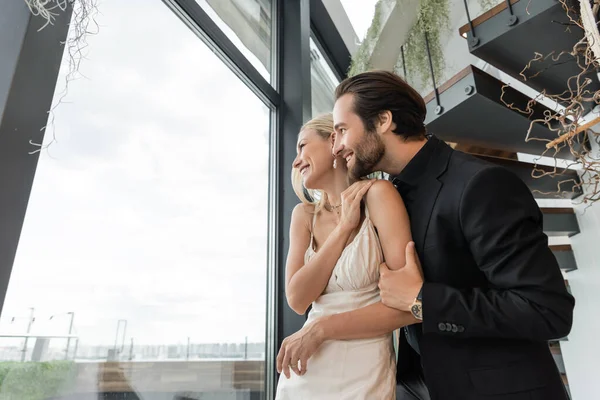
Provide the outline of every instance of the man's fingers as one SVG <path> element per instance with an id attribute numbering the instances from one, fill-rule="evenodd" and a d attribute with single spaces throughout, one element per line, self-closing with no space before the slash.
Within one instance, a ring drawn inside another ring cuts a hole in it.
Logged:
<path id="1" fill-rule="evenodd" d="M 407 266 L 409 265 L 413 265 L 418 267 L 418 262 L 419 264 L 418 258 L 416 254 L 415 245 L 413 241 L 411 241 L 407 244 L 406 248 L 405 257 L 405 262 Z"/>
<path id="2" fill-rule="evenodd" d="M 386 273 L 390 271 L 385 262 L 380 264 L 380 276 L 385 274 Z"/>

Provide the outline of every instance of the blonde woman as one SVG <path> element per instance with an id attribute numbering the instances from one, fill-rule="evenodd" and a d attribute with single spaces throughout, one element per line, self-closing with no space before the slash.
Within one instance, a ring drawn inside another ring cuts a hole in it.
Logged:
<path id="1" fill-rule="evenodd" d="M 349 181 L 345 159 L 332 157 L 333 121 L 330 113 L 313 119 L 304 125 L 299 133 L 292 177 L 296 193 L 302 201 L 293 211 L 290 232 L 290 245 L 286 267 L 286 294 L 289 306 L 300 315 L 313 305 L 303 329 L 285 340 L 277 358 L 279 377 L 276 400 L 315 399 L 366 399 L 389 400 L 395 399 L 396 381 L 396 366 L 392 338 L 393 329 L 417 322 L 411 314 L 390 308 L 381 303 L 378 285 L 381 265 L 384 261 L 391 270 L 405 266 L 405 250 L 411 238 L 409 220 L 402 200 L 395 188 L 390 182 L 382 180 Z M 307 348 L 313 347 L 312 352 L 296 351 L 300 342 Z M 305 197 L 305 188 L 311 198 Z"/>

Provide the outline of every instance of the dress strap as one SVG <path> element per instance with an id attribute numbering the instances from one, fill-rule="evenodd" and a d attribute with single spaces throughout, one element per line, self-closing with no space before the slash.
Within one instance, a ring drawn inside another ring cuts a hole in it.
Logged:
<path id="1" fill-rule="evenodd" d="M 313 212 L 313 216 L 311 226 L 310 233 L 311 231 L 310 246 L 313 251 L 314 249 L 314 229 L 316 220 L 317 212 Z M 316 205 L 315 208 L 316 210 Z"/>

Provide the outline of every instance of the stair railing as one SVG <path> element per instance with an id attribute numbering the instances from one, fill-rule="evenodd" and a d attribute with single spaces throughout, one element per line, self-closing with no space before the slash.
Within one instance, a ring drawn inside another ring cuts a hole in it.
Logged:
<path id="1" fill-rule="evenodd" d="M 509 12 L 510 16 L 508 22 L 508 26 L 514 26 L 518 21 L 518 17 L 515 15 L 514 14 L 512 8 L 511 0 L 505 0 L 507 5 L 507 8 Z"/>
<path id="2" fill-rule="evenodd" d="M 403 74 L 405 80 L 408 80 L 407 75 L 406 65 L 405 58 L 404 50 L 404 46 L 402 44 L 400 51 L 401 49 L 402 62 L 403 72 L 404 76 Z"/>
<path id="3" fill-rule="evenodd" d="M 469 11 L 468 6 L 467 0 L 463 0 L 464 5 L 468 22 L 472 38 L 470 39 L 469 44 L 470 47 L 475 47 L 479 44 L 479 40 L 476 35 L 473 23 L 472 22 Z"/>
<path id="4" fill-rule="evenodd" d="M 425 37 L 425 41 L 428 59 L 433 87 L 436 103 L 436 107 L 435 111 L 434 111 L 436 115 L 440 115 L 443 111 L 443 107 L 441 105 L 439 93 L 436 83 L 432 59 L 430 49 L 429 41 L 426 29 L 424 33 Z"/>

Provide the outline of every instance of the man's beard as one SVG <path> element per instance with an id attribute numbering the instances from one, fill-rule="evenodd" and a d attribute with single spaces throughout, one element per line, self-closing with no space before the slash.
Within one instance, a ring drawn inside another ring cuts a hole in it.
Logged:
<path id="1" fill-rule="evenodd" d="M 385 147 L 380 137 L 374 132 L 367 132 L 361 141 L 356 147 L 354 154 L 354 164 L 350 171 L 350 175 L 354 180 L 358 180 L 374 172 L 374 168 L 382 159 L 385 153 Z"/>

